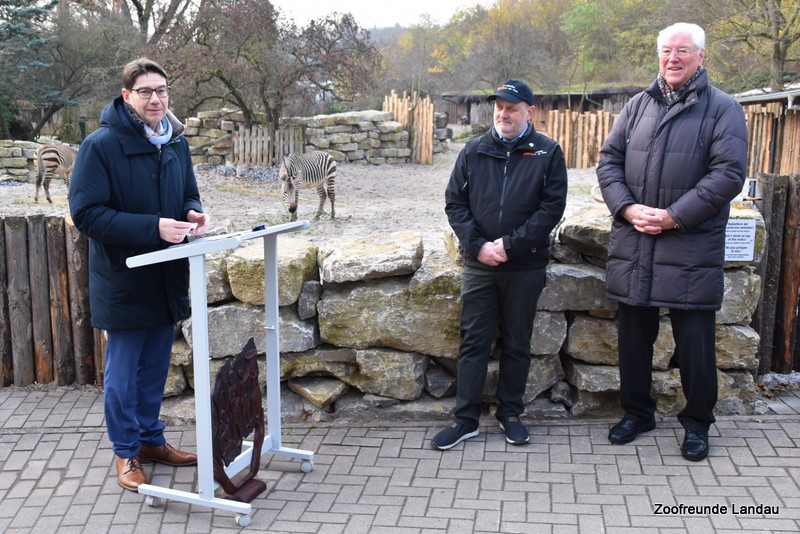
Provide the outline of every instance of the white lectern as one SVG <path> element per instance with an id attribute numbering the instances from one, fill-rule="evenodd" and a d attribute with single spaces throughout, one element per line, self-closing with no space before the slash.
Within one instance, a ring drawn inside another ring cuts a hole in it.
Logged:
<path id="1" fill-rule="evenodd" d="M 163 250 L 131 257 L 125 262 L 131 268 L 179 259 L 189 258 L 190 267 L 191 309 L 193 340 L 193 356 L 198 464 L 198 494 L 147 484 L 139 486 L 138 491 L 147 496 L 147 504 L 157 506 L 161 497 L 235 512 L 237 525 L 246 526 L 250 523 L 252 506 L 248 503 L 215 497 L 214 492 L 219 486 L 213 478 L 213 465 L 207 300 L 205 256 L 210 253 L 236 248 L 246 240 L 262 238 L 264 246 L 265 320 L 265 336 L 267 403 L 267 432 L 262 445 L 262 454 L 269 453 L 301 459 L 301 471 L 308 473 L 313 467 L 313 452 L 282 447 L 280 397 L 279 336 L 277 251 L 277 234 L 309 228 L 309 221 L 302 220 L 285 224 L 218 236 L 199 238 L 187 244 L 176 245 Z M 253 442 L 243 442 L 243 452 L 224 469 L 229 478 L 239 473 L 249 465 L 253 451 Z"/>

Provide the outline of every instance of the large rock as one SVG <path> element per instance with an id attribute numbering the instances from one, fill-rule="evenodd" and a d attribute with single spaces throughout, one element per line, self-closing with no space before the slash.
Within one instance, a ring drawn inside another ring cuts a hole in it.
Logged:
<path id="1" fill-rule="evenodd" d="M 404 231 L 386 235 L 377 235 L 359 238 L 347 237 L 328 242 L 320 247 L 318 257 L 320 272 L 323 283 L 341 283 L 404 275 L 413 273 L 420 267 L 424 252 L 421 233 L 412 231 Z"/>
<path id="2" fill-rule="evenodd" d="M 317 279 L 317 246 L 310 243 L 284 236 L 278 236 L 278 306 L 289 306 L 298 300 L 304 281 Z M 228 256 L 226 260 L 227 273 L 232 293 L 239 301 L 254 305 L 263 305 L 265 296 L 264 267 L 264 249 L 260 240 L 248 246 L 241 246 Z"/>
<path id="3" fill-rule="evenodd" d="M 576 314 L 570 328 L 565 351 L 570 356 L 591 364 L 610 365 L 618 365 L 619 359 L 618 351 L 617 322 Z M 666 369 L 675 350 L 671 323 L 667 317 L 660 317 L 659 332 L 654 346 L 653 369 Z"/>
<path id="4" fill-rule="evenodd" d="M 356 360 L 361 374 L 354 376 L 351 384 L 363 392 L 403 400 L 412 400 L 417 398 L 423 393 L 425 385 L 425 375 L 430 359 L 426 356 L 389 349 L 376 348 L 356 351 Z"/>
<path id="5" fill-rule="evenodd" d="M 719 369 L 741 369 L 754 370 L 758 365 L 757 354 L 760 338 L 757 332 L 749 326 L 735 325 L 718 325 L 716 329 L 716 347 L 717 365 Z"/>
<path id="6" fill-rule="evenodd" d="M 289 389 L 313 403 L 317 408 L 324 408 L 337 400 L 347 391 L 348 387 L 344 382 L 333 378 L 325 377 L 303 377 L 290 380 L 286 383 Z"/>
<path id="7" fill-rule="evenodd" d="M 760 296 L 761 286 L 761 278 L 750 269 L 725 269 L 724 274 L 724 294 L 721 308 L 716 315 L 716 324 L 737 324 L 746 325 L 750 324 L 753 315 L 757 307 Z"/>
<path id="8" fill-rule="evenodd" d="M 567 381 L 581 391 L 587 391 L 597 393 L 602 392 L 619 391 L 620 385 L 620 379 L 619 368 L 615 366 L 603 365 L 591 365 L 572 359 L 566 359 L 564 366 Z"/>
<path id="9" fill-rule="evenodd" d="M 527 403 L 531 402 L 564 378 L 564 373 L 559 356 L 557 354 L 533 357 L 532 356 L 523 402 Z M 496 392 L 499 377 L 500 361 L 492 360 L 489 365 L 482 395 L 487 402 L 497 403 Z"/>
<path id="10" fill-rule="evenodd" d="M 595 257 L 605 261 L 608 256 L 608 246 L 612 220 L 610 213 L 605 205 L 589 206 L 577 212 L 561 224 L 558 233 L 558 238 L 560 242 L 583 254 Z"/>
<path id="11" fill-rule="evenodd" d="M 439 263 L 434 258 L 425 268 L 419 279 L 394 277 L 353 285 L 334 286 L 324 291 L 317 307 L 320 332 L 323 342 L 342 347 L 364 348 L 381 346 L 423 354 L 453 358 L 457 357 L 459 342 L 459 319 L 460 305 L 458 293 L 452 291 L 456 275 L 446 262 Z"/>
<path id="12" fill-rule="evenodd" d="M 206 255 L 207 303 L 213 304 L 230 301 L 234 298 L 228 278 L 226 266 L 226 259 L 230 251 L 223 251 Z"/>
<path id="13" fill-rule="evenodd" d="M 606 297 L 606 280 L 605 271 L 599 267 L 588 265 L 560 264 L 550 264 L 547 269 L 547 284 L 542 293 L 538 303 L 538 309 L 553 311 L 589 311 L 593 310 L 612 311 L 617 309 L 617 303 Z"/>
<path id="14" fill-rule="evenodd" d="M 537 311 L 534 321 L 531 343 L 531 354 L 538 355 L 558 354 L 562 347 L 567 336 L 568 321 L 563 313 L 553 313 L 545 311 Z"/>
<path id="15" fill-rule="evenodd" d="M 222 358 L 239 353 L 249 338 L 254 338 L 258 351 L 264 351 L 265 329 L 264 309 L 237 303 L 208 308 L 208 348 L 210 358 Z M 303 321 L 291 307 L 281 307 L 279 311 L 279 343 L 281 352 L 302 352 L 320 344 L 319 330 L 315 321 Z M 190 346 L 193 346 L 193 336 L 192 319 L 183 322 L 182 332 Z"/>

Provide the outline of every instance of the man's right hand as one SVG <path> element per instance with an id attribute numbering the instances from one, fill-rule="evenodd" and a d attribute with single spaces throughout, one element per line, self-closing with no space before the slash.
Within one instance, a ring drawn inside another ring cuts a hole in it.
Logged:
<path id="1" fill-rule="evenodd" d="M 495 243 L 487 241 L 481 248 L 477 258 L 480 262 L 490 266 L 496 266 L 508 260 L 504 252 L 502 254 L 497 252 Z"/>

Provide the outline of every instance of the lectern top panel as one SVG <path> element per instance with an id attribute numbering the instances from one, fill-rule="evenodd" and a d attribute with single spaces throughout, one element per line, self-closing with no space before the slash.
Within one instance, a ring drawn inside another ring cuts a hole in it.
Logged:
<path id="1" fill-rule="evenodd" d="M 213 253 L 238 247 L 242 242 L 252 239 L 300 230 L 308 229 L 311 225 L 306 219 L 288 223 L 266 227 L 257 227 L 256 229 L 194 239 L 189 243 L 175 245 L 165 249 L 131 257 L 126 260 L 127 266 L 131 268 Z"/>

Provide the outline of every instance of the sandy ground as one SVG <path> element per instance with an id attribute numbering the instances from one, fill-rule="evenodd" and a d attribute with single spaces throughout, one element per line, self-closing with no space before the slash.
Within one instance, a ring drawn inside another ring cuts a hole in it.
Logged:
<path id="1" fill-rule="evenodd" d="M 325 212 L 319 220 L 313 220 L 319 201 L 315 190 L 301 190 L 298 206 L 298 218 L 310 220 L 310 229 L 297 234 L 315 242 L 339 236 L 353 236 L 380 235 L 403 230 L 417 230 L 422 232 L 426 251 L 441 248 L 442 230 L 448 228 L 444 209 L 444 191 L 456 158 L 464 144 L 452 142 L 447 153 L 435 155 L 433 165 L 426 166 L 413 164 L 389 165 L 373 165 L 340 163 L 337 170 L 336 187 L 336 219 L 330 220 L 330 204 L 326 201 Z M 289 222 L 289 214 L 282 202 L 280 187 L 275 171 L 263 172 L 255 178 L 252 173 L 237 176 L 232 168 L 227 174 L 211 169 L 196 172 L 205 211 L 212 216 L 212 232 L 243 230 L 261 224 L 271 225 Z M 50 188 L 53 204 L 48 204 L 41 190 L 39 203 L 34 203 L 35 184 L 6 181 L 0 176 L 0 216 L 42 213 L 49 215 L 68 215 L 66 188 L 62 179 L 54 180 Z M 569 172 L 570 185 L 568 213 L 592 201 L 589 193 L 596 180 L 594 169 L 576 169 Z"/>

